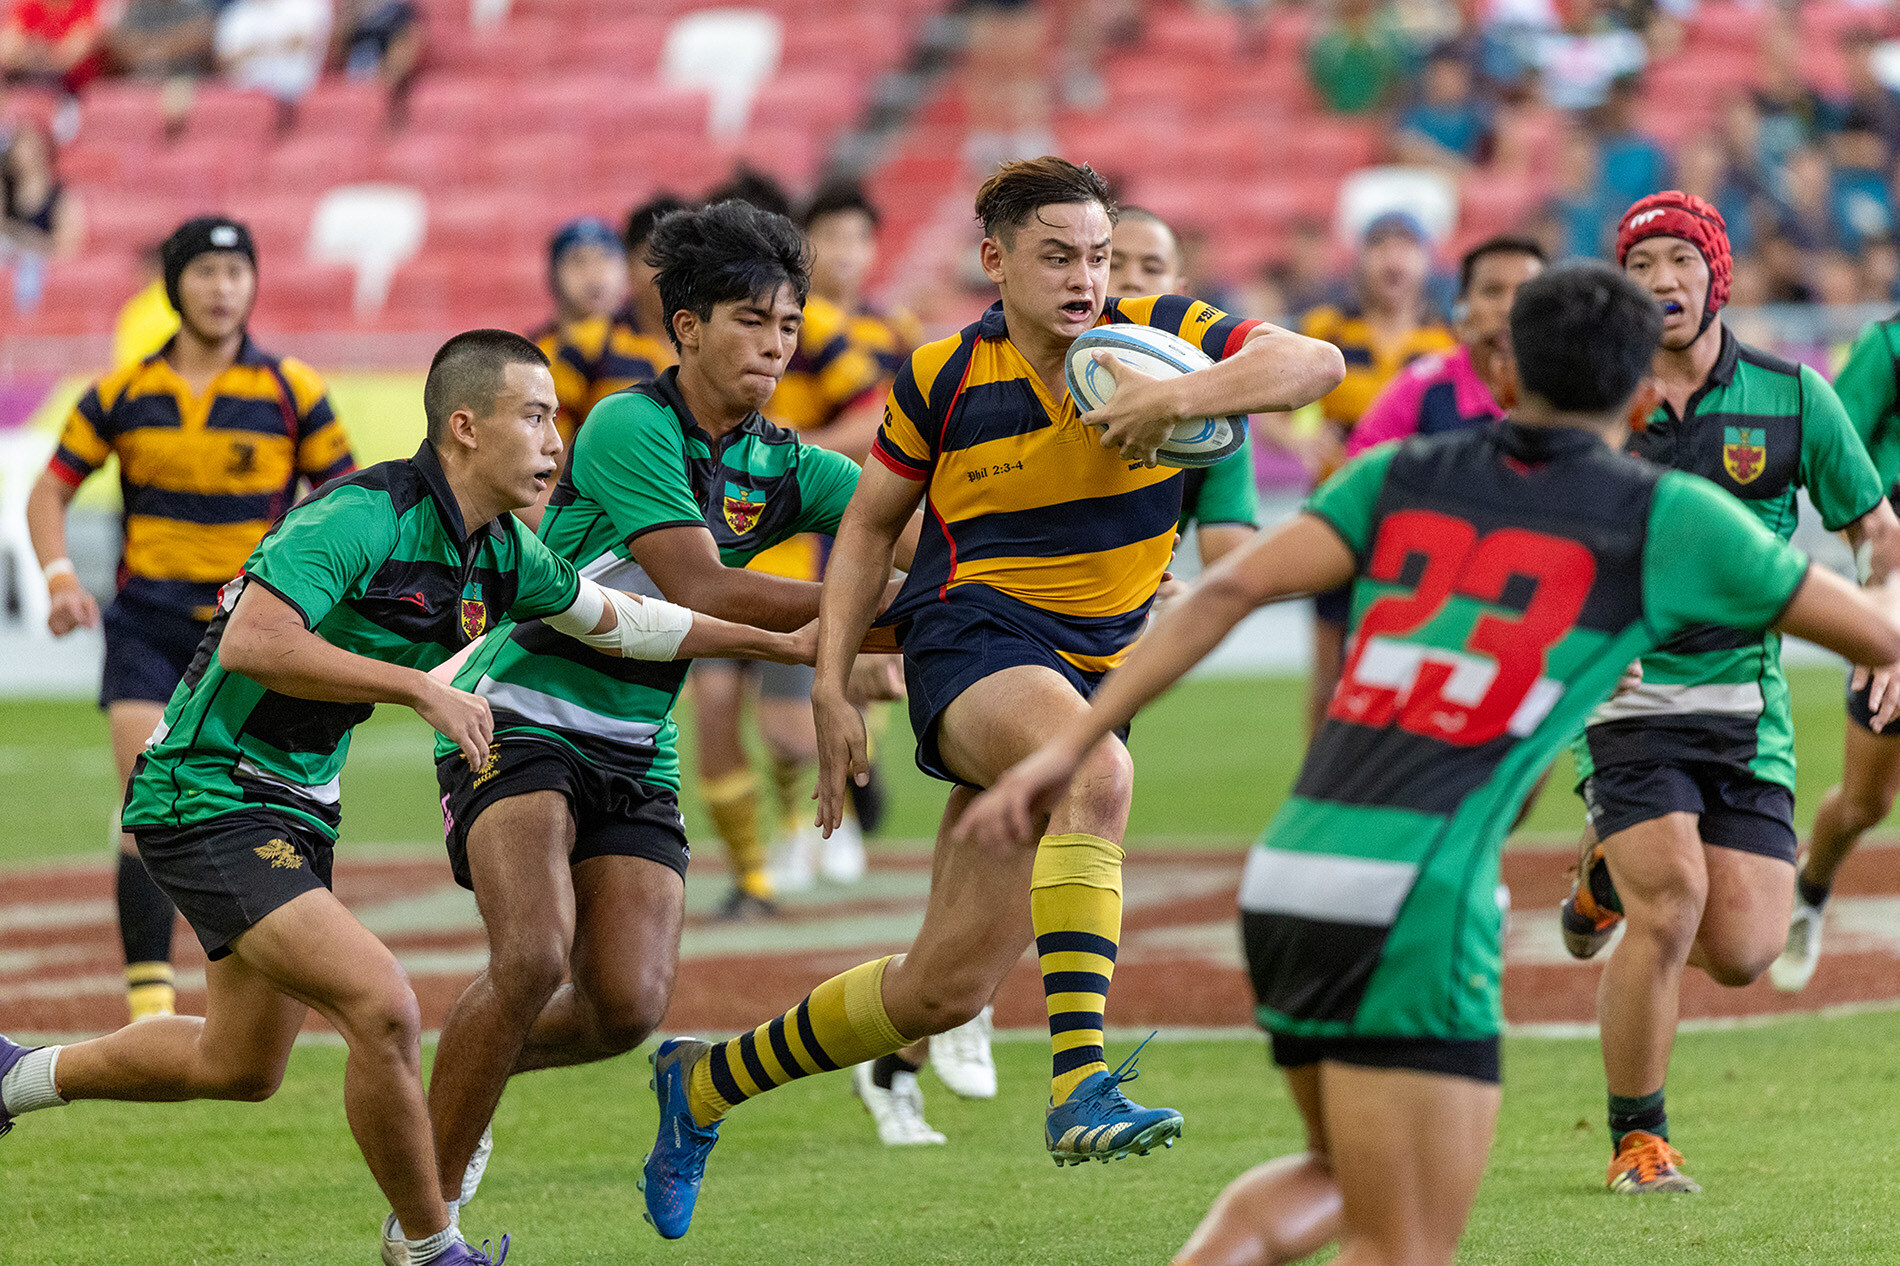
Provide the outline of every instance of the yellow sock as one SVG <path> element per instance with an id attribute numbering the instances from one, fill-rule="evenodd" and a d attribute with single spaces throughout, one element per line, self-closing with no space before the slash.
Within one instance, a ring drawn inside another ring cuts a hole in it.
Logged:
<path id="1" fill-rule="evenodd" d="M 1052 1101 L 1059 1106 L 1086 1077 L 1106 1069 L 1103 1050 L 1104 1012 L 1118 945 L 1122 912 L 1121 847 L 1101 837 L 1076 833 L 1042 837 L 1032 871 L 1031 910 L 1044 986 L 1053 1052 Z"/>
<path id="2" fill-rule="evenodd" d="M 887 1016 L 881 995 L 882 978 L 892 956 L 856 966 L 820 985 L 792 1011 L 739 1037 L 714 1046 L 709 1055 L 693 1066 L 687 1082 L 688 1102 L 697 1123 L 703 1126 L 720 1119 L 738 1103 L 791 1081 L 820 1072 L 849 1067 L 898 1051 L 915 1041 L 899 1033 Z"/>
<path id="3" fill-rule="evenodd" d="M 130 963 L 125 970 L 129 1011 L 133 1021 L 159 1016 L 174 1015 L 176 1002 L 173 969 L 167 961 Z"/>
<path id="4" fill-rule="evenodd" d="M 782 833 L 788 837 L 795 835 L 806 820 L 806 798 L 810 789 L 807 784 L 808 764 L 801 761 L 789 760 L 775 755 L 771 759 L 771 771 Z"/>
<path id="5" fill-rule="evenodd" d="M 766 852 L 759 815 L 757 775 L 747 767 L 716 778 L 699 780 L 699 792 L 729 853 L 736 885 L 750 895 L 768 899 L 774 894 L 766 870 Z"/>

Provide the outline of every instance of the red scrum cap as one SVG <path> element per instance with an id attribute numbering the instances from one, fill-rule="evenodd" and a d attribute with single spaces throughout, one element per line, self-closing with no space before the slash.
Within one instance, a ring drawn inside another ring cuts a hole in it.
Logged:
<path id="1" fill-rule="evenodd" d="M 1655 236 L 1667 236 L 1687 240 L 1700 251 L 1710 271 L 1710 283 L 1704 316 L 1704 325 L 1728 299 L 1733 266 L 1725 221 L 1716 207 L 1694 195 L 1672 190 L 1649 195 L 1631 206 L 1619 222 L 1616 246 L 1617 264 L 1622 265 L 1630 248 L 1638 241 Z"/>

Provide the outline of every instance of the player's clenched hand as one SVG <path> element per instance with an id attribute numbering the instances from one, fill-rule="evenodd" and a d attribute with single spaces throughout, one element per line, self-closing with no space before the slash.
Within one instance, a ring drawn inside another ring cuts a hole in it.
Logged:
<path id="1" fill-rule="evenodd" d="M 1643 683 L 1643 673 L 1641 659 L 1631 661 L 1620 677 L 1612 693 L 1612 697 L 1637 688 Z"/>
<path id="2" fill-rule="evenodd" d="M 414 705 L 415 711 L 438 732 L 457 744 L 471 768 L 479 769 L 486 759 L 493 739 L 493 719 L 487 699 L 459 690 L 433 677 L 423 675 L 424 685 Z"/>
<path id="3" fill-rule="evenodd" d="M 863 786 L 868 782 L 870 771 L 866 733 L 862 716 L 854 705 L 839 691 L 822 687 L 814 690 L 812 700 L 819 760 L 819 771 L 815 796 L 818 806 L 815 824 L 826 838 L 841 824 L 848 794 L 847 779 Z"/>
<path id="4" fill-rule="evenodd" d="M 903 699 L 906 695 L 901 656 L 890 654 L 861 654 L 856 657 L 846 689 L 847 698 L 857 707 L 873 702 Z"/>
<path id="5" fill-rule="evenodd" d="M 1046 746 L 1008 770 L 964 812 L 954 831 L 957 842 L 999 849 L 1017 845 L 1034 838 L 1038 822 L 1054 809 L 1067 790 L 1081 759 L 1052 746 Z"/>
<path id="6" fill-rule="evenodd" d="M 1093 359 L 1109 373 L 1116 386 L 1112 397 L 1086 415 L 1086 422 L 1102 429 L 1101 446 L 1120 449 L 1125 459 L 1155 466 L 1157 449 L 1177 427 L 1186 421 L 1175 406 L 1172 384 L 1129 368 L 1107 352 L 1096 352 Z"/>
<path id="7" fill-rule="evenodd" d="M 69 574 L 55 577 L 49 585 L 50 607 L 48 617 L 48 628 L 56 636 L 62 636 L 80 627 L 92 628 L 100 625 L 100 614 L 95 598 L 74 578 Z"/>
<path id="8" fill-rule="evenodd" d="M 1900 710 L 1900 663 L 1873 670 L 1858 666 L 1853 670 L 1852 687 L 1857 690 L 1865 684 L 1869 689 L 1870 729 L 1880 734 Z"/>

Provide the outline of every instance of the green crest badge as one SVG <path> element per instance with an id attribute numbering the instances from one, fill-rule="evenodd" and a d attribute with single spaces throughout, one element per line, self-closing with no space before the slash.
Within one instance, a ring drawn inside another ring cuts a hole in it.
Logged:
<path id="1" fill-rule="evenodd" d="M 765 494 L 759 490 L 742 488 L 727 481 L 723 501 L 724 518 L 731 530 L 738 535 L 744 535 L 755 527 L 765 507 Z"/>
<path id="2" fill-rule="evenodd" d="M 486 627 L 486 607 L 483 599 L 481 583 L 473 582 L 464 587 L 460 600 L 459 609 L 461 630 L 466 638 L 472 641 L 481 636 Z"/>
<path id="3" fill-rule="evenodd" d="M 1724 428 L 1723 463 L 1725 471 L 1737 484 L 1747 484 L 1759 477 L 1765 467 L 1766 455 L 1766 429 L 1729 426 Z"/>

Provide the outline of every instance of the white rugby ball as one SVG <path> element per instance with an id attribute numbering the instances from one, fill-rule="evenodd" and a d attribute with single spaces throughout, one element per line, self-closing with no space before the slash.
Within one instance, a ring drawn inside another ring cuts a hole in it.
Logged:
<path id="1" fill-rule="evenodd" d="M 1067 353 L 1065 369 L 1068 386 L 1078 408 L 1086 414 L 1107 402 L 1114 395 L 1115 383 L 1109 371 L 1095 361 L 1095 352 L 1107 351 L 1124 365 L 1154 378 L 1169 379 L 1210 367 L 1215 362 L 1194 344 L 1161 329 L 1132 322 L 1098 326 L 1077 338 Z M 1211 466 L 1239 451 L 1246 437 L 1246 418 L 1241 415 L 1190 420 L 1177 427 L 1157 451 L 1160 464 L 1187 469 Z"/>

